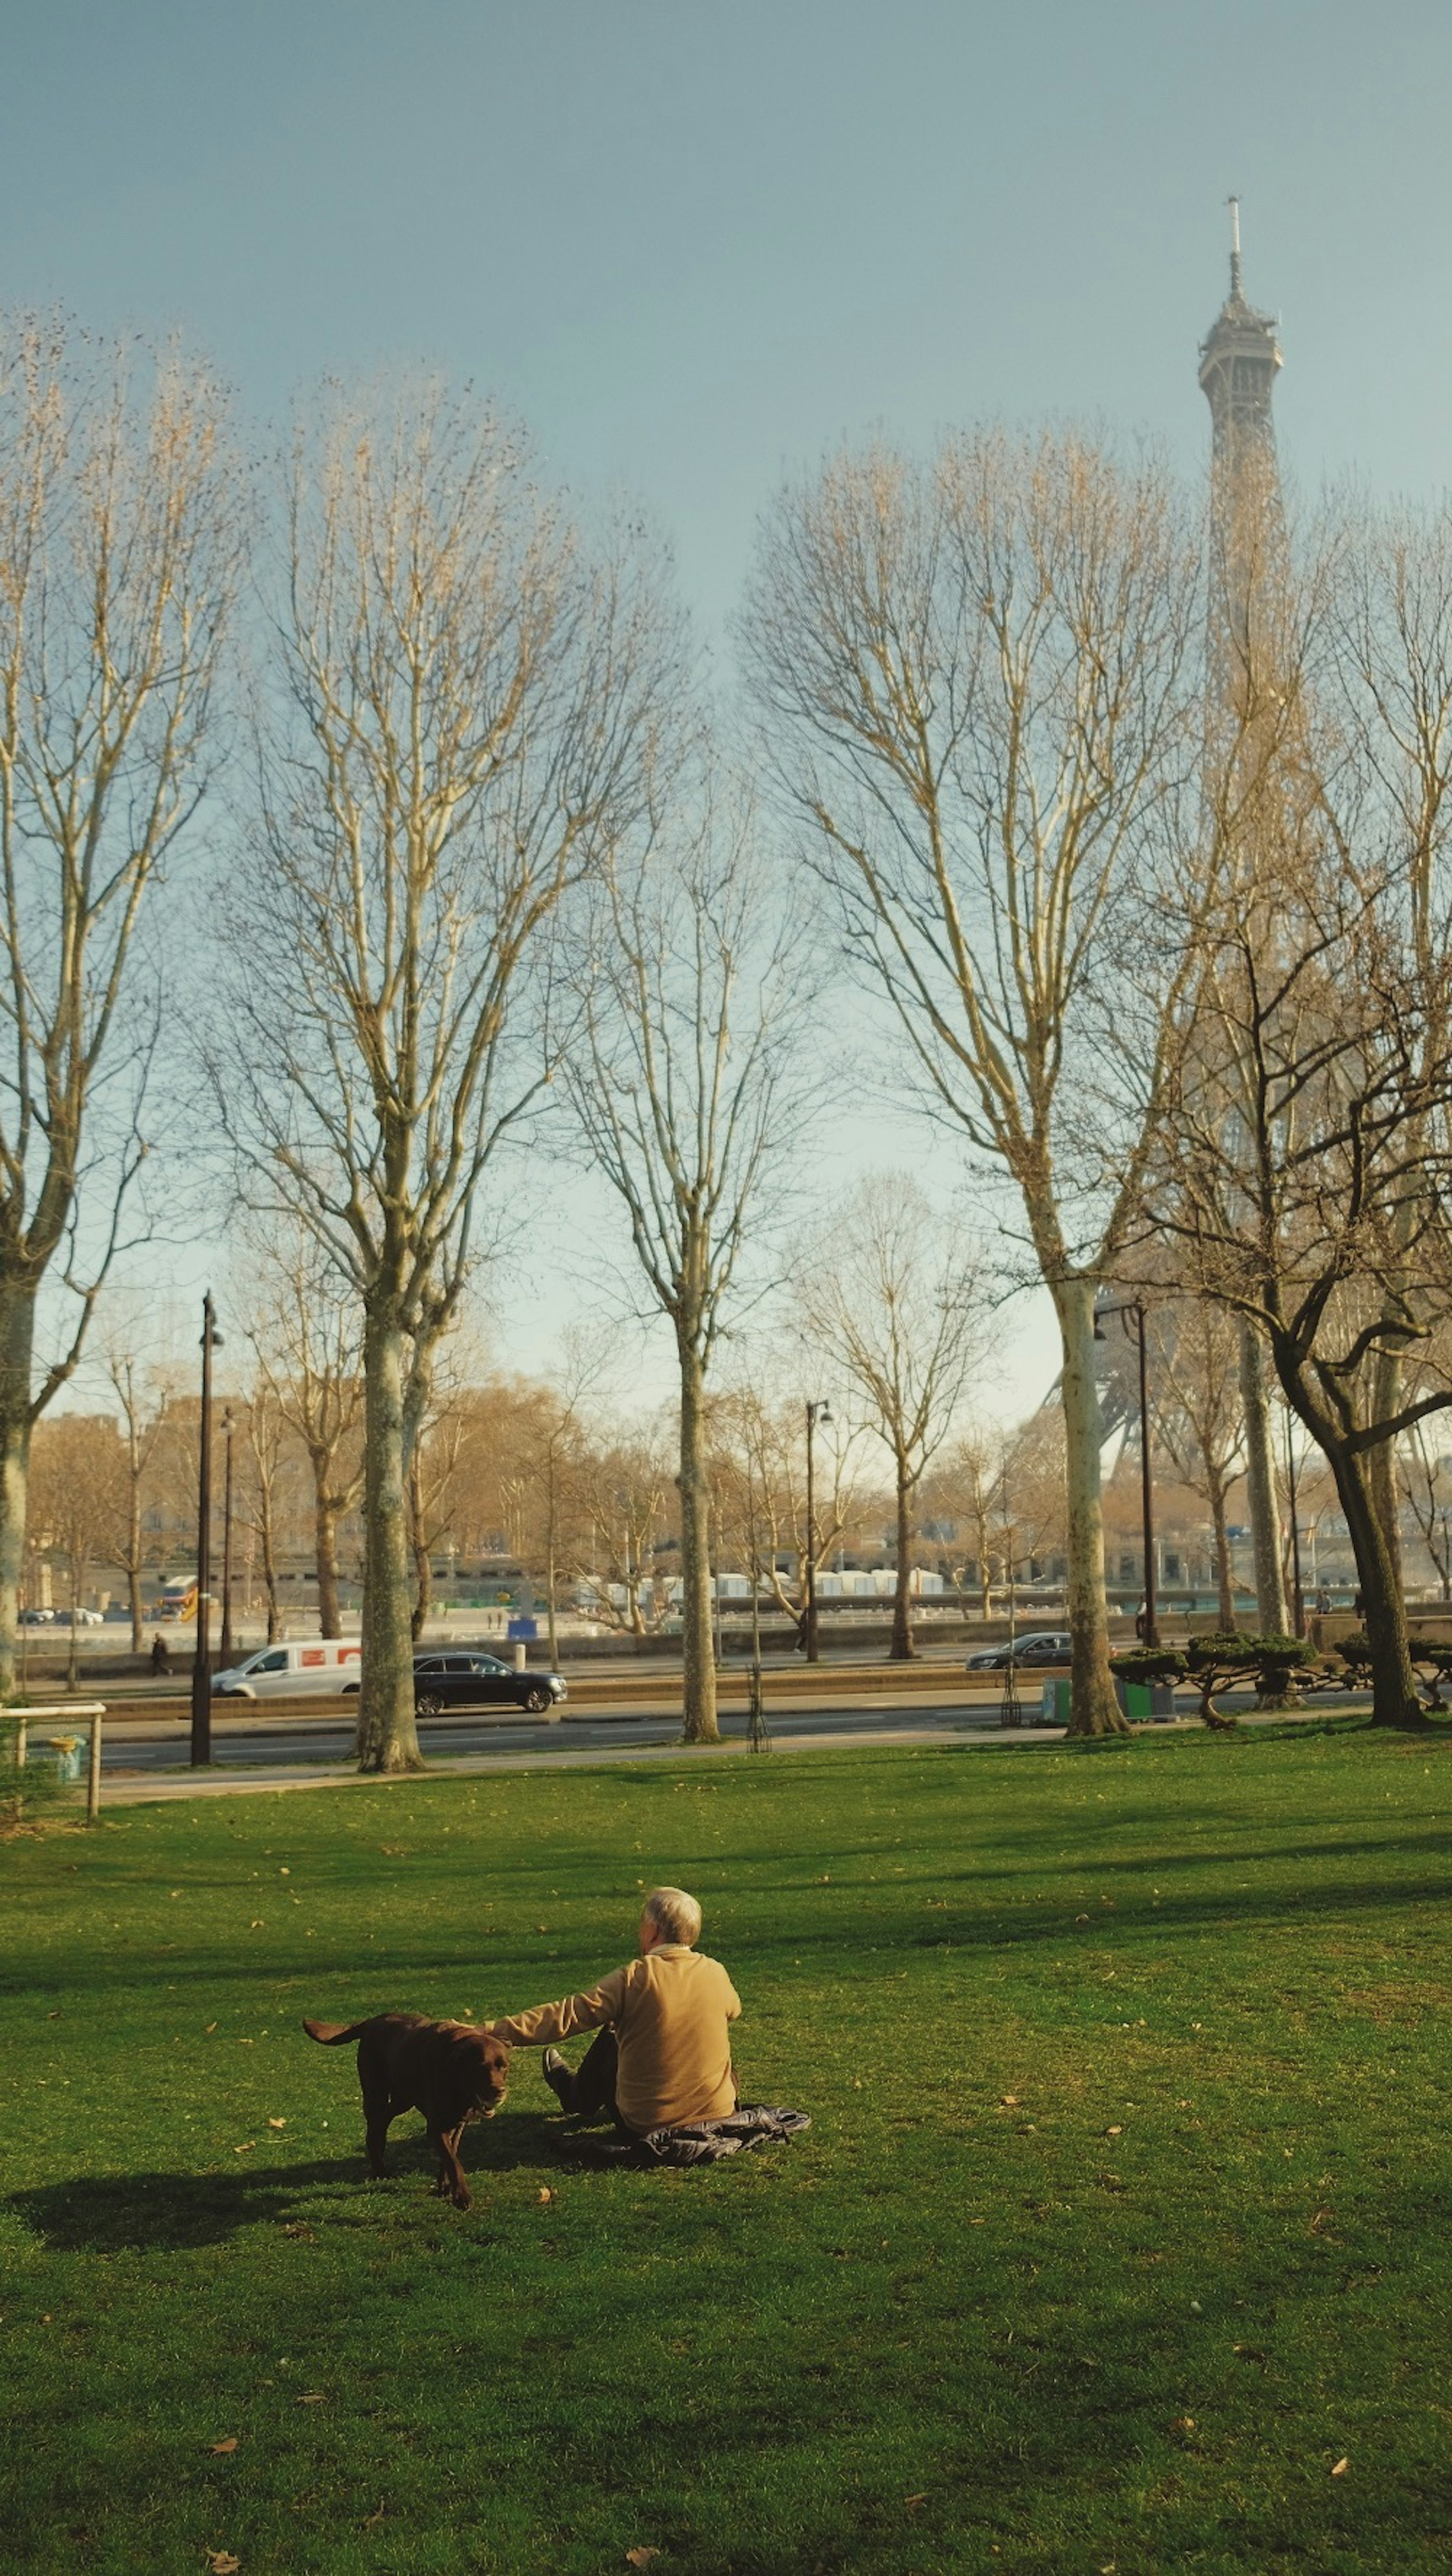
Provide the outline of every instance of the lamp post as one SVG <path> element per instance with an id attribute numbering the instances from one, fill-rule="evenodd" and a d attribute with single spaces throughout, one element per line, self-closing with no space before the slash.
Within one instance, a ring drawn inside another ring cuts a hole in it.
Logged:
<path id="1" fill-rule="evenodd" d="M 816 1579 L 816 1528 L 814 1482 L 814 1432 L 818 1422 L 831 1422 L 830 1408 L 826 1402 L 807 1400 L 805 1407 L 806 1429 L 806 1538 L 807 1542 L 804 1590 L 804 1635 L 806 1659 L 813 1664 L 819 1660 Z"/>
<path id="2" fill-rule="evenodd" d="M 1102 1322 L 1117 1315 L 1128 1333 L 1127 1316 L 1135 1317 L 1138 1350 L 1139 1400 L 1142 1471 L 1142 1519 L 1144 1574 L 1144 1644 L 1156 1648 L 1160 1643 L 1156 1618 L 1154 1538 L 1146 1350 L 1146 1312 L 1143 1300 L 1137 1299 L 1095 1309 L 1093 1338 L 1103 1341 Z"/>
<path id="3" fill-rule="evenodd" d="M 211 1756 L 210 1711 L 211 1422 L 212 1351 L 221 1347 L 210 1290 L 204 1298 L 203 1314 L 198 1515 L 198 1562 L 196 1596 L 196 1643 L 192 1675 L 190 1760 L 193 1768 L 209 1765 Z"/>
<path id="4" fill-rule="evenodd" d="M 224 1532 L 221 1625 L 219 1644 L 219 1657 L 224 1668 L 230 1665 L 234 1652 L 231 1619 L 233 1558 L 233 1445 L 234 1417 L 230 1405 L 224 1408 L 222 1429 L 224 1436 Z"/>

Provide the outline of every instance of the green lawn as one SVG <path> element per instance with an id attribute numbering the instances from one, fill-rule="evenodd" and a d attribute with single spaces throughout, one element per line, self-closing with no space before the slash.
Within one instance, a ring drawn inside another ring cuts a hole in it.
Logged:
<path id="1" fill-rule="evenodd" d="M 212 2552 L 259 2571 L 523 2571 L 576 2576 L 648 2563 L 658 2576 L 817 2571 L 1402 2571 L 1444 2563 L 1452 2544 L 1447 2347 L 1452 2281 L 1445 2143 L 1452 1967 L 1446 1945 L 1450 1744 L 1361 1733 L 1299 1740 L 1145 1739 L 1128 1748 L 829 1753 L 216 1801 L 115 1814 L 98 1829 L 0 1847 L 6 2154 L 0 2225 L 7 2414 L 0 2561 L 33 2570 L 202 2571 Z M 570 1989 L 630 1950 L 640 1889 L 662 1878 L 691 1887 L 745 2000 L 738 2067 L 746 2097 L 802 2104 L 815 2122 L 803 2140 L 709 2172 L 641 2175 L 561 2165 L 552 2101 L 527 2054 L 500 2119 L 469 2134 L 473 2215 L 435 2202 L 419 2123 L 401 2123 L 392 2179 L 364 2180 L 352 2052 L 312 2048 L 297 2022 L 395 2007 L 481 2017 Z"/>

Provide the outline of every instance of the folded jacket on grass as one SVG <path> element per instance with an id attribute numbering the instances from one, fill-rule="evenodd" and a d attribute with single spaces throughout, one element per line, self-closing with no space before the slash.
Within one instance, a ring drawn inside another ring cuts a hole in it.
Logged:
<path id="1" fill-rule="evenodd" d="M 810 2116 L 801 2110 L 766 2105 L 742 2105 L 735 2111 L 717 2118 L 655 2129 L 635 2139 L 580 2136 L 558 2142 L 559 2151 L 592 2163 L 637 2166 L 691 2166 L 709 2163 L 798 2134 L 810 2126 Z"/>

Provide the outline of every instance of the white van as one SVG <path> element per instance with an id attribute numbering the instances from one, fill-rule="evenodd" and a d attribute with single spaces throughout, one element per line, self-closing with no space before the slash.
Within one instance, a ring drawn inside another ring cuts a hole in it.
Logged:
<path id="1" fill-rule="evenodd" d="M 315 1639 L 265 1646 L 237 1666 L 217 1672 L 212 1679 L 212 1694 L 252 1699 L 313 1694 L 357 1693 L 360 1678 L 361 1648 L 360 1640 Z"/>

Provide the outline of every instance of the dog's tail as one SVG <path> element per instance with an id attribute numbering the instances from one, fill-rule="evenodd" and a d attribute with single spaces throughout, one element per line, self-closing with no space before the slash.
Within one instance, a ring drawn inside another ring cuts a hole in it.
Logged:
<path id="1" fill-rule="evenodd" d="M 307 2035 L 315 2041 L 327 2045 L 337 2045 L 358 2039 L 366 2026 L 366 2022 L 344 2025 L 303 2018 L 302 2026 Z"/>

